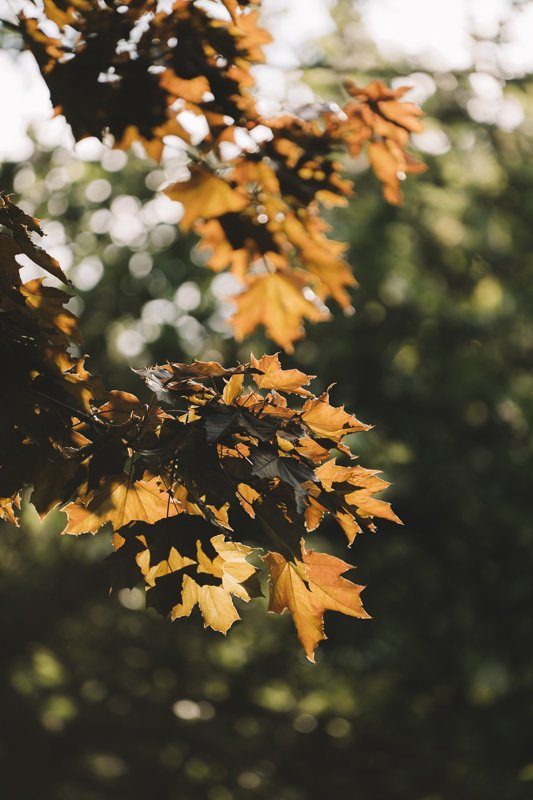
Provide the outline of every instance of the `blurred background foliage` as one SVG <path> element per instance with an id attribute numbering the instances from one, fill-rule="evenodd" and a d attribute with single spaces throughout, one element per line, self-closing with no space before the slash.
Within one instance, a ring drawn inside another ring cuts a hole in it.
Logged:
<path id="1" fill-rule="evenodd" d="M 373 622 L 327 618 L 328 637 L 315 667 L 303 658 L 288 619 L 266 617 L 264 603 L 242 610 L 243 619 L 226 638 L 203 630 L 198 619 L 170 625 L 146 610 L 140 589 L 107 596 L 103 559 L 110 546 L 107 535 L 77 540 L 57 537 L 53 514 L 42 524 L 27 503 L 21 530 L 3 526 L 0 541 L 0 614 L 3 637 L 0 751 L 1 795 L 9 800 L 198 800 L 312 800 L 337 796 L 375 800 L 520 800 L 533 797 L 533 583 L 533 532 L 530 513 L 533 334 L 533 196 L 532 87 L 526 76 L 504 81 L 485 65 L 457 72 L 423 69 L 419 63 L 384 61 L 363 32 L 349 3 L 337 4 L 338 28 L 311 57 L 303 76 L 321 94 L 334 98 L 339 75 L 395 78 L 408 74 L 428 115 L 427 130 L 417 141 L 430 167 L 427 173 L 408 182 L 404 208 L 388 208 L 362 162 L 347 164 L 356 175 L 358 198 L 331 217 L 337 237 L 350 242 L 350 257 L 361 285 L 354 295 L 355 314 L 310 329 L 290 363 L 316 374 L 324 387 L 337 381 L 333 396 L 376 427 L 352 442 L 364 465 L 381 466 L 394 485 L 389 495 L 406 528 L 380 524 L 378 535 L 358 538 L 351 553 Z M 178 233 L 179 207 L 154 192 L 169 174 L 180 174 L 180 154 L 161 168 L 135 155 L 102 149 L 90 141 L 71 150 L 37 142 L 28 162 L 2 165 L 1 186 L 14 188 L 18 203 L 47 221 L 48 246 L 66 268 L 79 293 L 70 303 L 79 315 L 93 370 L 102 373 L 110 386 L 139 390 L 131 365 L 195 357 L 229 362 L 274 349 L 260 337 L 236 346 L 228 329 L 230 278 L 209 274 L 192 240 Z M 325 531 L 330 551 L 343 550 L 337 531 Z"/>

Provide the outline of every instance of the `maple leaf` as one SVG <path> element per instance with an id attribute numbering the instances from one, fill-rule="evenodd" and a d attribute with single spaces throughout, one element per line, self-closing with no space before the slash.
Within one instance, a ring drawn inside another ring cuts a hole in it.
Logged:
<path id="1" fill-rule="evenodd" d="M 309 376 L 299 370 L 295 369 L 284 370 L 281 366 L 278 354 L 272 355 L 265 355 L 258 359 L 251 353 L 251 366 L 261 374 L 253 375 L 253 380 L 259 388 L 268 389 L 275 389 L 279 391 L 290 392 L 306 397 L 313 397 L 312 393 L 303 387 L 308 384 L 316 376 Z"/>
<path id="2" fill-rule="evenodd" d="M 223 588 L 228 592 L 247 602 L 251 599 L 251 594 L 245 583 L 256 573 L 256 568 L 247 560 L 247 556 L 254 552 L 253 548 L 236 542 L 228 541 L 222 533 L 211 538 L 210 542 L 217 554 L 214 559 L 210 559 L 203 551 L 200 543 L 197 543 L 198 569 L 199 574 L 204 573 L 221 579 Z"/>
<path id="3" fill-rule="evenodd" d="M 234 375 L 227 381 L 222 394 L 222 399 L 225 404 L 230 405 L 239 397 L 240 397 L 243 391 L 244 376 L 242 373 Z"/>
<path id="4" fill-rule="evenodd" d="M 347 505 L 355 507 L 359 516 L 370 517 L 376 516 L 399 524 L 403 524 L 399 517 L 395 514 L 391 507 L 390 503 L 386 502 L 374 497 L 371 491 L 367 489 L 362 489 L 350 493 L 345 496 Z"/>
<path id="5" fill-rule="evenodd" d="M 369 146 L 369 156 L 371 165 L 376 175 L 383 185 L 384 195 L 388 202 L 394 205 L 400 205 L 403 196 L 400 187 L 400 177 L 403 172 L 404 176 L 409 170 L 408 163 L 402 150 L 392 141 L 378 141 L 372 142 Z"/>
<path id="6" fill-rule="evenodd" d="M 184 575 L 181 593 L 181 602 L 177 603 L 172 610 L 172 620 L 189 616 L 196 605 L 200 608 L 204 622 L 204 627 L 209 627 L 226 635 L 230 627 L 240 618 L 230 594 L 221 586 L 199 585 L 190 575 Z"/>
<path id="7" fill-rule="evenodd" d="M 153 523 L 165 517 L 174 515 L 181 510 L 166 491 L 162 491 L 157 478 L 134 481 L 126 473 L 116 476 L 108 476 L 86 504 L 79 500 L 69 503 L 61 509 L 67 514 L 68 521 L 63 533 L 77 535 L 90 532 L 95 533 L 109 521 L 115 531 L 130 522 L 138 520 Z"/>
<path id="8" fill-rule="evenodd" d="M 208 542 L 214 553 L 212 558 L 206 554 L 199 538 L 196 542 L 196 551 L 192 557 L 181 555 L 178 549 L 184 526 L 188 533 L 193 534 L 195 529 L 204 536 L 206 523 L 184 515 L 179 520 L 180 526 L 176 532 L 175 543 L 162 562 L 154 563 L 150 550 L 150 543 L 145 541 L 149 546 L 137 554 L 137 561 L 148 583 L 147 602 L 164 614 L 169 614 L 172 620 L 190 616 L 194 608 L 198 606 L 204 620 L 204 626 L 226 634 L 234 622 L 240 618 L 232 597 L 237 597 L 246 602 L 258 594 L 250 581 L 256 573 L 256 568 L 246 560 L 253 551 L 251 547 L 228 541 L 222 533 L 211 537 Z"/>
<path id="9" fill-rule="evenodd" d="M 92 406 L 98 402 L 105 392 L 101 379 L 97 376 L 92 375 L 85 367 L 85 358 L 73 359 L 61 351 L 54 354 L 53 363 L 59 369 L 62 383 L 64 390 L 75 398 L 83 410 L 92 413 Z"/>
<path id="10" fill-rule="evenodd" d="M 346 245 L 327 239 L 321 232 L 314 218 L 305 219 L 305 223 L 293 215 L 288 215 L 283 223 L 283 230 L 292 244 L 298 248 L 299 255 L 306 269 L 318 279 L 317 291 L 324 299 L 330 295 L 345 309 L 350 305 L 350 298 L 346 289 L 358 285 L 350 268 L 342 256 L 346 249 Z"/>
<path id="11" fill-rule="evenodd" d="M 260 63 L 264 62 L 265 58 L 263 46 L 272 42 L 272 37 L 269 32 L 260 25 L 260 15 L 258 11 L 251 11 L 248 13 L 239 15 L 237 22 L 238 26 L 238 35 L 241 46 L 246 52 L 248 58 L 255 63 Z M 253 0 L 251 1 L 259 4 L 262 0 Z"/>
<path id="12" fill-rule="evenodd" d="M 238 483 L 236 495 L 239 501 L 244 509 L 250 517 L 255 518 L 254 502 L 261 497 L 260 493 L 255 489 L 247 484 L 243 483 Z"/>
<path id="13" fill-rule="evenodd" d="M 16 246 L 16 251 L 12 255 L 23 254 L 30 258 L 34 263 L 64 283 L 69 283 L 58 262 L 32 240 L 30 234 L 44 235 L 39 225 L 38 220 L 25 213 L 12 202 L 9 195 L 5 196 L 0 195 L 0 223 L 12 232 Z"/>
<path id="14" fill-rule="evenodd" d="M 63 292 L 53 287 L 43 286 L 43 279 L 37 278 L 24 284 L 19 289 L 27 304 L 37 315 L 45 326 L 49 326 L 55 332 L 64 334 L 68 343 L 70 340 L 80 343 L 81 339 L 77 326 L 77 319 L 64 305 L 69 297 Z"/>
<path id="15" fill-rule="evenodd" d="M 195 77 L 191 79 L 184 79 L 177 76 L 173 70 L 167 69 L 161 76 L 160 81 L 160 85 L 171 94 L 178 98 L 197 103 L 201 101 L 206 92 L 210 92 L 210 86 L 206 77 L 201 75 Z"/>
<path id="16" fill-rule="evenodd" d="M 302 560 L 288 561 L 279 553 L 269 552 L 263 559 L 268 569 L 270 586 L 269 611 L 281 614 L 286 610 L 290 612 L 297 630 L 298 637 L 309 659 L 314 662 L 314 652 L 319 642 L 325 638 L 323 615 L 326 610 L 334 610 L 350 616 L 361 618 L 369 618 L 361 603 L 360 594 L 365 587 L 354 584 L 341 576 L 352 566 L 336 557 L 302 548 Z"/>
<path id="17" fill-rule="evenodd" d="M 233 188 L 223 179 L 204 169 L 198 167 L 191 169 L 191 177 L 188 181 L 173 184 L 164 190 L 166 195 L 171 199 L 182 203 L 185 212 L 180 222 L 181 228 L 185 231 L 189 231 L 196 221 L 220 216 L 226 213 L 241 211 L 247 204 L 247 196 Z"/>
<path id="18" fill-rule="evenodd" d="M 148 408 L 132 393 L 116 390 L 112 390 L 107 393 L 106 402 L 101 405 L 98 410 L 98 415 L 107 422 L 114 423 L 122 425 L 134 417 L 144 416 Z"/>
<path id="19" fill-rule="evenodd" d="M 360 465 L 352 466 L 344 466 L 337 464 L 336 459 L 331 459 L 316 469 L 316 473 L 320 480 L 322 485 L 327 491 L 331 491 L 335 484 L 347 484 L 367 489 L 373 492 L 378 492 L 390 486 L 386 481 L 379 477 L 378 471 L 366 469 Z"/>
<path id="20" fill-rule="evenodd" d="M 316 468 L 315 472 L 317 480 L 323 491 L 310 498 L 309 506 L 305 513 L 307 530 L 312 531 L 318 526 L 327 510 L 332 514 L 346 535 L 350 546 L 356 535 L 363 532 L 356 519 L 356 515 L 363 521 L 371 520 L 375 516 L 387 519 L 398 524 L 403 524 L 392 510 L 390 504 L 376 498 L 372 495 L 388 487 L 388 483 L 379 477 L 376 471 L 363 468 L 359 465 L 347 467 L 338 465 L 335 459 L 331 459 Z M 371 522 L 368 526 L 372 529 Z"/>
<path id="21" fill-rule="evenodd" d="M 278 354 L 226 369 L 216 362 L 168 363 L 138 371 L 165 410 L 123 391 L 108 391 L 67 348 L 80 339 L 75 317 L 64 307 L 69 296 L 36 280 L 22 285 L 16 257 L 23 252 L 57 278 L 65 279 L 58 265 L 29 236 L 41 233 L 38 223 L 4 198 L 0 200 L 0 251 L 1 347 L 9 385 L 2 391 L 4 441 L 0 461 L 0 517 L 17 523 L 19 490 L 32 483 L 38 512 L 66 503 L 67 533 L 96 532 L 108 521 L 114 530 L 116 584 L 145 581 L 148 603 L 176 620 L 199 608 L 206 625 L 226 633 L 238 616 L 234 598 L 247 601 L 258 594 L 256 568 L 246 560 L 252 549 L 227 535 L 275 547 L 264 559 L 270 571 L 270 610 L 290 610 L 308 657 L 324 637 L 323 616 L 326 609 L 364 618 L 359 587 L 342 577 L 349 566 L 345 561 L 304 549 L 302 537 L 329 517 L 336 520 L 351 543 L 364 526 L 375 531 L 374 516 L 400 522 L 388 503 L 373 496 L 388 485 L 373 470 L 337 464 L 329 455 L 332 448 L 352 457 L 343 437 L 370 428 L 343 408 L 331 406 L 327 392 L 316 398 L 308 387 L 311 378 L 297 369 L 283 369 Z M 303 334 L 303 321 L 320 321 L 329 315 L 321 300 L 330 296 L 346 308 L 355 281 L 343 257 L 345 245 L 329 240 L 320 205 L 343 205 L 352 189 L 334 155 L 342 147 L 356 154 L 366 142 L 372 164 L 391 203 L 400 201 L 399 174 L 422 169 L 406 152 L 410 132 L 419 130 L 419 110 L 401 100 L 403 93 L 375 82 L 365 89 L 349 88 L 351 98 L 342 114 L 316 106 L 306 121 L 291 115 L 263 121 L 250 94 L 252 62 L 261 61 L 261 45 L 268 40 L 248 2 L 224 2 L 232 18 L 213 16 L 200 4 L 177 0 L 171 14 L 155 11 L 153 0 L 128 4 L 119 12 L 81 0 L 44 0 L 44 15 L 58 26 L 61 36 L 54 41 L 39 30 L 39 22 L 21 19 L 25 37 L 50 88 L 53 104 L 70 120 L 76 139 L 110 130 L 117 148 L 140 142 L 148 154 L 160 159 L 166 135 L 178 136 L 192 149 L 191 139 L 174 116 L 178 107 L 204 118 L 207 135 L 192 151 L 191 180 L 168 187 L 167 194 L 184 205 L 183 229 L 195 228 L 213 250 L 210 262 L 214 269 L 231 268 L 244 284 L 232 322 L 240 339 L 262 324 L 268 335 L 289 351 Z M 222 158 L 222 142 L 238 143 L 237 129 L 253 134 L 258 125 L 271 133 L 250 152 L 242 151 L 226 166 Z M 142 17 L 148 26 L 131 54 L 122 45 Z M 115 81 L 99 81 L 99 76 L 112 70 Z"/>
<path id="22" fill-rule="evenodd" d="M 354 416 L 346 412 L 343 407 L 334 407 L 329 404 L 329 395 L 327 392 L 319 397 L 308 400 L 302 409 L 302 420 L 312 433 L 320 438 L 329 439 L 338 443 L 346 434 L 369 430 L 371 426 L 362 423 Z"/>
<path id="23" fill-rule="evenodd" d="M 400 179 L 404 179 L 407 174 L 425 171 L 426 166 L 416 160 L 404 150 L 409 141 L 409 132 L 418 133 L 422 128 L 420 117 L 423 112 L 412 103 L 400 100 L 410 87 L 402 87 L 392 90 L 380 81 L 373 81 L 365 89 L 348 81 L 345 85 L 348 92 L 355 100 L 349 102 L 344 109 L 348 122 L 340 122 L 340 129 L 344 128 L 347 143 L 351 153 L 357 156 L 363 143 L 369 141 L 369 156 L 371 165 L 376 175 L 383 185 L 384 196 L 390 204 L 399 205 L 402 201 L 402 193 L 400 187 Z"/>
<path id="24" fill-rule="evenodd" d="M 238 310 L 231 319 L 237 340 L 242 340 L 259 325 L 263 325 L 268 336 L 281 346 L 288 352 L 293 352 L 293 342 L 301 338 L 304 333 L 302 322 L 305 319 L 316 322 L 328 318 L 328 312 L 305 297 L 301 292 L 306 283 L 299 275 L 277 273 L 255 276 L 247 279 L 247 288 L 234 298 Z"/>
<path id="25" fill-rule="evenodd" d="M 178 0 L 166 11 L 153 0 L 126 3 L 118 12 L 112 4 L 95 4 L 85 0 L 46 0 L 31 19 L 20 13 L 19 23 L 25 44 L 32 52 L 49 89 L 55 112 L 65 115 L 76 139 L 110 133 L 118 149 L 141 144 L 147 156 L 160 161 L 168 136 L 179 137 L 189 155 L 190 179 L 165 188 L 166 195 L 183 205 L 182 231 L 194 230 L 202 237 L 200 246 L 211 251 L 207 264 L 216 271 L 229 268 L 244 285 L 244 292 L 236 298 L 237 312 L 232 320 L 237 338 L 245 337 L 260 324 L 288 353 L 303 334 L 302 322 L 326 320 L 329 316 L 322 302 L 331 298 L 347 311 L 351 308 L 350 289 L 357 284 L 344 255 L 345 244 L 330 240 L 321 207 L 345 205 L 352 192 L 352 182 L 344 178 L 339 151 L 356 155 L 368 144 L 370 162 L 390 203 L 401 203 L 400 179 L 425 168 L 406 152 L 410 134 L 421 130 L 420 109 L 402 98 L 408 88 L 390 89 L 378 80 L 363 88 L 348 81 L 344 86 L 350 98 L 342 111 L 319 101 L 308 104 L 304 114 L 286 113 L 270 119 L 260 115 L 253 94 L 253 68 L 264 60 L 263 46 L 272 38 L 260 25 L 259 0 L 200 3 Z M 55 261 L 30 243 L 31 217 L 26 217 L 16 229 L 22 249 L 47 270 L 64 279 Z M 178 119 L 184 111 L 197 117 L 207 128 L 197 144 Z M 59 29 L 56 39 L 45 34 L 51 23 Z M 259 275 L 260 265 L 275 271 L 273 276 Z M 233 155 L 225 156 L 223 145 L 233 144 Z M 250 135 L 248 145 L 242 143 L 242 136 Z"/>

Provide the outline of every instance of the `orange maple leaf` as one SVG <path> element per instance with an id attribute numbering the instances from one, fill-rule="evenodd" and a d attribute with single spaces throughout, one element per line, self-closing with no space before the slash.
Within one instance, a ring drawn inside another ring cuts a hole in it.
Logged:
<path id="1" fill-rule="evenodd" d="M 214 218 L 229 212 L 236 212 L 241 210 L 246 206 L 248 201 L 246 195 L 230 186 L 223 178 L 217 176 L 205 169 L 199 167 L 191 168 L 191 176 L 188 181 L 175 183 L 164 190 L 168 197 L 183 204 L 184 208 L 184 214 L 180 222 L 181 228 L 185 231 L 189 231 L 197 220 Z"/>
<path id="2" fill-rule="evenodd" d="M 293 352 L 293 342 L 302 337 L 304 333 L 302 322 L 305 318 L 310 321 L 320 321 L 329 318 L 327 310 L 308 299 L 302 293 L 306 281 L 298 275 L 277 272 L 247 278 L 247 288 L 234 298 L 238 309 L 231 320 L 237 340 L 242 340 L 259 325 L 263 325 L 268 336 L 289 352 Z"/>
<path id="3" fill-rule="evenodd" d="M 279 553 L 269 552 L 263 559 L 269 571 L 270 590 L 269 611 L 280 613 L 287 609 L 291 614 L 296 627 L 299 639 L 309 659 L 314 662 L 314 652 L 319 642 L 325 639 L 323 614 L 327 610 L 334 610 L 353 617 L 370 618 L 361 603 L 360 595 L 365 587 L 357 585 L 342 577 L 343 573 L 350 569 L 351 565 L 335 557 L 314 551 L 307 551 L 302 547 L 302 560 L 288 561 Z"/>
<path id="4" fill-rule="evenodd" d="M 95 533 L 107 522 L 111 523 L 115 531 L 133 521 L 142 521 L 153 523 L 167 516 L 173 516 L 182 510 L 166 491 L 162 491 L 156 478 L 145 480 L 132 481 L 126 473 L 116 476 L 108 476 L 86 505 L 78 500 L 68 504 L 62 509 L 69 517 L 64 533 L 74 535 L 90 532 Z"/>

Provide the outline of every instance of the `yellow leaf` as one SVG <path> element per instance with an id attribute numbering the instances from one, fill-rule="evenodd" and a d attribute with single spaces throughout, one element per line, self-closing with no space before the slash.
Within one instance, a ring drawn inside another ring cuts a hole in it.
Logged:
<path id="1" fill-rule="evenodd" d="M 256 359 L 252 352 L 251 357 L 251 366 L 262 374 L 258 374 L 253 375 L 253 379 L 259 388 L 268 389 L 275 389 L 279 391 L 295 393 L 307 397 L 313 397 L 312 393 L 301 386 L 306 385 L 316 376 L 309 376 L 299 370 L 295 369 L 284 370 L 281 366 L 278 355 L 265 355 L 260 359 Z"/>
<path id="2" fill-rule="evenodd" d="M 388 119 L 397 125 L 410 131 L 418 134 L 422 129 L 422 125 L 420 118 L 423 114 L 422 110 L 410 102 L 401 102 L 397 100 L 381 100 L 378 104 L 379 111 Z M 405 92 L 412 87 L 401 87 Z"/>
<path id="3" fill-rule="evenodd" d="M 98 410 L 98 415 L 105 421 L 123 424 L 134 416 L 142 416 L 146 411 L 146 407 L 136 396 L 131 393 L 117 390 L 110 390 L 107 395 L 107 401 Z"/>
<path id="4" fill-rule="evenodd" d="M 330 457 L 329 456 L 329 450 L 323 447 L 310 437 L 305 436 L 297 441 L 296 448 L 297 452 L 305 457 L 311 459 L 314 463 L 319 463 Z"/>
<path id="5" fill-rule="evenodd" d="M 198 573 L 206 573 L 221 578 L 223 588 L 247 602 L 250 598 L 249 594 L 241 584 L 254 574 L 256 570 L 246 559 L 247 555 L 253 552 L 252 548 L 244 545 L 226 540 L 223 533 L 211 538 L 211 544 L 218 554 L 216 558 L 212 560 L 204 553 L 199 540 L 197 544 Z"/>
<path id="6" fill-rule="evenodd" d="M 250 547 L 226 540 L 223 533 L 211 538 L 211 544 L 217 553 L 215 559 L 210 559 L 205 553 L 199 540 L 197 542 L 197 573 L 210 575 L 221 580 L 221 585 L 202 585 L 189 575 L 183 577 L 181 600 L 172 609 L 171 616 L 173 620 L 180 617 L 189 616 L 195 606 L 198 605 L 202 614 L 205 627 L 210 627 L 225 634 L 234 622 L 240 618 L 232 599 L 233 594 L 246 602 L 250 601 L 250 595 L 243 584 L 256 572 L 256 568 L 246 560 L 246 556 L 254 551 Z"/>
<path id="7" fill-rule="evenodd" d="M 234 622 L 240 618 L 230 594 L 221 586 L 200 585 L 188 575 L 183 577 L 181 602 L 172 609 L 171 616 L 172 620 L 183 617 L 188 617 L 194 608 L 198 604 L 204 620 L 204 627 L 209 627 L 225 635 Z"/>
<path id="8" fill-rule="evenodd" d="M 153 130 L 154 135 L 150 138 L 144 137 L 137 127 L 133 125 L 128 125 L 124 130 L 123 134 L 120 139 L 117 138 L 114 144 L 114 149 L 122 150 L 126 151 L 131 147 L 134 142 L 141 144 L 147 156 L 155 161 L 159 162 L 163 154 L 164 144 L 162 136 L 158 134 L 156 129 Z"/>
<path id="9" fill-rule="evenodd" d="M 19 525 L 18 517 L 15 511 L 20 509 L 20 496 L 17 494 L 14 499 L 12 498 L 0 498 L 0 519 L 4 521 L 9 522 L 14 525 Z"/>
<path id="10" fill-rule="evenodd" d="M 392 149 L 389 143 L 382 141 L 372 142 L 369 146 L 369 156 L 371 165 L 376 175 L 383 185 L 384 194 L 387 201 L 394 205 L 399 205 L 402 200 L 402 193 L 400 186 L 399 174 L 403 163 L 399 160 L 397 151 Z"/>
<path id="11" fill-rule="evenodd" d="M 350 298 L 345 287 L 354 287 L 357 283 L 350 268 L 342 257 L 347 245 L 327 239 L 316 227 L 316 221 L 306 217 L 306 225 L 294 215 L 288 215 L 283 222 L 283 230 L 292 244 L 298 248 L 299 254 L 306 269 L 319 279 L 319 285 L 315 288 L 322 298 L 332 295 L 342 308 L 350 307 Z"/>
<path id="12" fill-rule="evenodd" d="M 182 556 L 174 546 L 169 552 L 168 558 L 154 564 L 151 563 L 151 553 L 148 548 L 140 552 L 135 559 L 144 577 L 145 582 L 148 587 L 153 587 L 157 578 L 159 578 L 170 573 L 179 571 L 196 563 L 194 560 L 186 556 Z"/>
<path id="13" fill-rule="evenodd" d="M 38 278 L 23 284 L 20 288 L 20 293 L 25 299 L 26 304 L 40 319 L 44 325 L 53 329 L 76 343 L 81 343 L 81 338 L 77 326 L 77 319 L 64 305 L 69 299 L 68 295 L 54 287 L 44 286 L 42 279 Z"/>
<path id="14" fill-rule="evenodd" d="M 308 500 L 309 504 L 305 511 L 305 524 L 308 531 L 312 532 L 318 528 L 321 523 L 325 513 L 326 513 L 326 509 L 313 497 L 309 496 Z"/>
<path id="15" fill-rule="evenodd" d="M 329 316 L 328 312 L 304 296 L 305 281 L 297 275 L 277 272 L 270 274 L 254 276 L 247 279 L 248 288 L 234 298 L 238 309 L 231 320 L 237 340 L 242 340 L 261 324 L 265 327 L 267 335 L 275 341 L 289 353 L 293 351 L 293 342 L 303 336 L 304 332 L 302 323 L 304 319 L 314 322 L 325 320 Z"/>
<path id="16" fill-rule="evenodd" d="M 350 564 L 333 556 L 315 551 L 304 551 L 303 553 L 310 590 L 316 603 L 324 610 L 334 610 L 349 616 L 367 619 L 371 617 L 363 608 L 360 595 L 365 587 L 353 583 L 345 578 L 341 577 L 343 573 L 352 568 Z"/>
<path id="17" fill-rule="evenodd" d="M 351 545 L 358 534 L 362 533 L 362 529 L 352 514 L 347 511 L 337 511 L 334 515 L 334 517 L 340 526 L 347 538 L 349 546 Z"/>
<path id="18" fill-rule="evenodd" d="M 377 471 L 366 469 L 358 465 L 356 466 L 345 467 L 337 464 L 335 459 L 331 459 L 316 469 L 316 475 L 319 480 L 326 491 L 331 491 L 334 483 L 347 483 L 376 492 L 383 490 L 389 486 L 387 482 L 377 476 Z"/>
<path id="19" fill-rule="evenodd" d="M 246 556 L 253 552 L 253 548 L 247 546 L 237 542 L 233 542 L 226 540 L 223 533 L 211 539 L 211 543 L 217 552 L 221 561 L 222 577 L 222 584 L 225 589 L 235 595 L 247 602 L 251 598 L 243 584 L 256 572 L 255 567 L 247 561 Z"/>
<path id="20" fill-rule="evenodd" d="M 239 212 L 249 203 L 246 195 L 234 189 L 223 179 L 200 167 L 196 167 L 191 170 L 191 177 L 188 181 L 176 183 L 164 189 L 165 194 L 173 200 L 181 202 L 184 207 L 184 215 L 179 224 L 184 231 L 189 231 L 197 220 L 214 218 L 230 212 Z"/>
<path id="21" fill-rule="evenodd" d="M 264 61 L 264 55 L 262 46 L 271 42 L 272 38 L 268 31 L 259 25 L 259 11 L 251 11 L 251 12 L 239 15 L 238 20 L 240 39 L 240 48 L 247 50 L 249 60 L 260 63 Z M 245 67 L 245 62 L 241 60 L 241 65 Z"/>
<path id="22" fill-rule="evenodd" d="M 390 503 L 380 500 L 372 496 L 372 492 L 367 489 L 361 489 L 346 495 L 345 500 L 350 505 L 356 507 L 358 515 L 362 517 L 371 517 L 375 516 L 386 519 L 399 524 L 403 524 L 397 515 L 392 510 Z"/>
<path id="23" fill-rule="evenodd" d="M 326 438 L 338 442 L 344 436 L 349 433 L 367 430 L 371 427 L 361 422 L 354 416 L 347 413 L 343 407 L 334 407 L 329 404 L 329 395 L 325 393 L 318 398 L 308 400 L 303 407 L 301 419 L 308 428 L 319 438 Z"/>
<path id="24" fill-rule="evenodd" d="M 236 398 L 240 397 L 243 391 L 244 374 L 235 374 L 227 381 L 222 394 L 222 399 L 225 404 L 229 405 L 233 403 Z"/>
<path id="25" fill-rule="evenodd" d="M 269 611 L 281 614 L 286 608 L 290 612 L 297 630 L 298 637 L 309 659 L 314 660 L 314 652 L 319 641 L 325 638 L 322 614 L 314 602 L 311 593 L 305 583 L 306 574 L 303 570 L 303 565 L 287 561 L 280 553 L 270 552 L 263 558 L 269 572 L 270 591 L 269 602 Z"/>
<path id="26" fill-rule="evenodd" d="M 95 533 L 107 522 L 111 521 L 114 531 L 133 521 L 155 522 L 167 516 L 173 516 L 180 511 L 174 504 L 166 491 L 161 491 L 155 477 L 148 481 L 140 480 L 132 482 L 127 474 L 116 476 L 108 476 L 89 502 L 85 505 L 79 500 L 69 503 L 62 509 L 68 516 L 68 523 L 64 533 L 75 535 L 86 533 Z"/>
<path id="27" fill-rule="evenodd" d="M 252 487 L 244 483 L 239 483 L 237 489 L 237 497 L 244 510 L 248 513 L 250 517 L 255 518 L 256 514 L 254 509 L 253 504 L 261 495 Z"/>

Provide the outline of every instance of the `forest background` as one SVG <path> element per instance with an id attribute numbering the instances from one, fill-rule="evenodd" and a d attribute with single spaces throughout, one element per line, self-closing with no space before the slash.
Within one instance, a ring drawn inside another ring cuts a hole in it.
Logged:
<path id="1" fill-rule="evenodd" d="M 2 779 L 8 799 L 95 800 L 138 798 L 232 800 L 302 800 L 339 795 L 370 800 L 526 799 L 533 792 L 531 571 L 533 536 L 528 507 L 531 468 L 533 244 L 532 86 L 520 39 L 532 16 L 531 4 L 490 4 L 494 18 L 480 16 L 469 3 L 462 47 L 443 46 L 404 35 L 403 49 L 388 38 L 385 23 L 417 29 L 416 5 L 394 18 L 396 3 L 382 3 L 381 24 L 364 4 L 323 3 L 321 23 L 277 50 L 260 78 L 260 92 L 306 100 L 309 86 L 319 95 L 335 101 L 339 77 L 406 79 L 427 114 L 426 129 L 414 140 L 430 169 L 407 183 L 403 208 L 387 207 L 363 163 L 348 164 L 356 172 L 358 200 L 330 215 L 336 237 L 350 243 L 349 257 L 361 286 L 352 295 L 356 313 L 310 327 L 290 364 L 319 375 L 324 388 L 336 381 L 335 398 L 376 426 L 359 444 L 362 461 L 381 465 L 393 486 L 388 495 L 406 527 L 381 524 L 379 534 L 357 543 L 358 581 L 370 584 L 365 596 L 372 622 L 329 618 L 328 637 L 313 667 L 299 651 L 286 617 L 266 620 L 263 607 L 243 610 L 246 620 L 225 639 L 186 620 L 171 626 L 144 609 L 139 589 L 107 596 L 100 563 L 107 543 L 57 537 L 53 518 L 43 525 L 27 506 L 22 530 L 3 525 L 0 542 L 0 611 L 3 636 L 0 754 Z M 165 175 L 145 159 L 85 142 L 74 147 L 55 123 L 38 123 L 28 137 L 7 136 L 0 182 L 27 211 L 46 220 L 47 247 L 67 268 L 80 296 L 74 303 L 93 367 L 114 385 L 135 389 L 133 367 L 166 359 L 206 358 L 231 362 L 275 349 L 259 335 L 236 346 L 227 325 L 228 278 L 205 270 L 192 238 L 178 233 L 175 206 L 152 194 Z M 3 31 L 1 57 L 22 75 L 15 36 Z M 271 3 L 271 21 L 283 30 L 281 3 Z"/>

